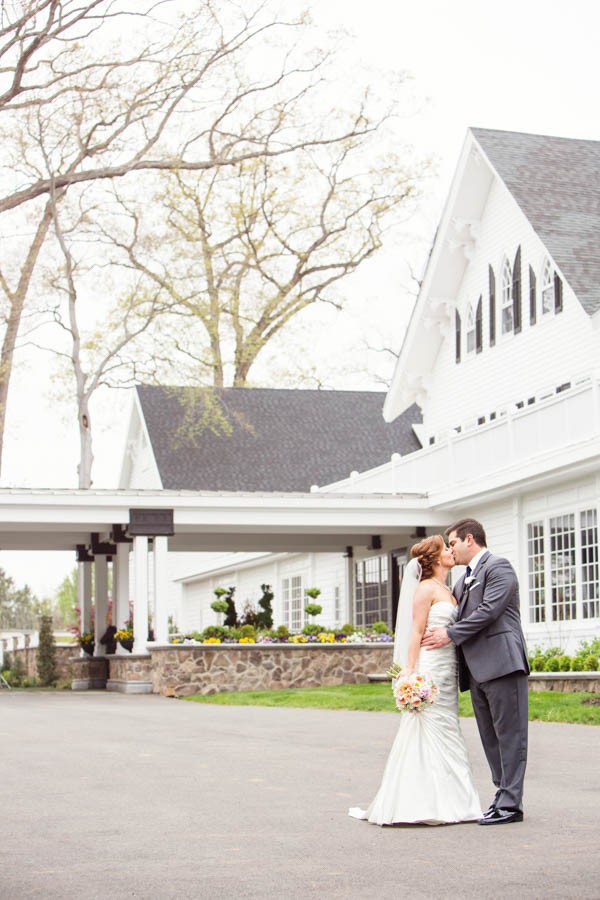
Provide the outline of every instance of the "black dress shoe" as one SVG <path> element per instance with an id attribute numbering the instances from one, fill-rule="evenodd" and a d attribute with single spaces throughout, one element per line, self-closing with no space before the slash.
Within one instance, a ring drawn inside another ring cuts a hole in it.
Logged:
<path id="1" fill-rule="evenodd" d="M 523 821 L 524 816 L 522 811 L 517 809 L 511 809 L 495 808 L 493 812 L 479 820 L 479 825 L 485 825 L 506 824 Z"/>
<path id="2" fill-rule="evenodd" d="M 498 800 L 502 791 L 498 790 L 495 795 L 494 799 L 488 808 L 483 814 L 483 818 L 487 818 L 495 811 Z"/>

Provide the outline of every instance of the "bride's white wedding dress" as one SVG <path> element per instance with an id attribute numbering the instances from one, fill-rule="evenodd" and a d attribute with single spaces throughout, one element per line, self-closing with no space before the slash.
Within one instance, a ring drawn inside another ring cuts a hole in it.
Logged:
<path id="1" fill-rule="evenodd" d="M 480 802 L 473 782 L 465 744 L 459 727 L 456 646 L 451 643 L 439 649 L 420 651 L 415 671 L 429 674 L 439 687 L 439 694 L 434 704 L 418 713 L 400 712 L 399 728 L 386 764 L 379 790 L 367 810 L 351 808 L 348 815 L 379 825 L 402 823 L 438 824 L 477 820 L 482 816 Z M 431 606 L 426 627 L 433 628 L 448 626 L 456 620 L 457 612 L 452 601 L 438 601 Z"/>

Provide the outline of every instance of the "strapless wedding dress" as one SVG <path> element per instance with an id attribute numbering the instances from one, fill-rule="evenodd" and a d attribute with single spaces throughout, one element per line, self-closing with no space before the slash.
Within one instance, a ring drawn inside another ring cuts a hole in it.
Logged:
<path id="1" fill-rule="evenodd" d="M 434 704 L 418 713 L 400 712 L 399 728 L 386 764 L 379 790 L 368 809 L 350 808 L 349 815 L 379 825 L 390 825 L 396 823 L 416 823 L 433 825 L 475 820 L 482 817 L 481 805 L 473 781 L 465 745 L 458 719 L 457 665 L 455 644 L 451 643 L 439 649 L 420 652 L 416 668 L 418 672 L 429 674 L 439 687 L 439 694 Z M 455 622 L 458 612 L 451 601 L 437 601 L 430 609 L 427 624 L 429 628 L 445 627 Z"/>

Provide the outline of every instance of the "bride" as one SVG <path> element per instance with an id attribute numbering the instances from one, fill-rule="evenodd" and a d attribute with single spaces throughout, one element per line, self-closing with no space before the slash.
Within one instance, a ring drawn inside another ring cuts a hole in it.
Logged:
<path id="1" fill-rule="evenodd" d="M 427 628 L 445 627 L 457 620 L 456 602 L 445 582 L 455 560 L 440 534 L 423 540 L 410 549 L 412 558 L 405 570 L 399 600 L 393 660 L 406 663 L 402 674 L 427 673 L 438 686 L 439 693 L 434 704 L 416 713 L 402 711 L 397 734 L 387 761 L 379 790 L 367 810 L 351 808 L 348 815 L 379 825 L 399 823 L 439 824 L 478 820 L 483 816 L 472 778 L 465 743 L 459 727 L 456 648 L 452 643 L 435 650 L 421 649 L 421 638 Z"/>

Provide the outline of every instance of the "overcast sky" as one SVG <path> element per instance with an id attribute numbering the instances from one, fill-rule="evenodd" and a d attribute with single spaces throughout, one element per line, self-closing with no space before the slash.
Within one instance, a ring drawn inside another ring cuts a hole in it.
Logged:
<path id="1" fill-rule="evenodd" d="M 447 191 L 467 128 L 473 126 L 600 140 L 600 56 L 597 45 L 600 32 L 600 5 L 592 0 L 503 0 L 502 4 L 475 0 L 372 0 L 313 0 L 313 18 L 320 27 L 330 29 L 342 26 L 354 33 L 351 52 L 365 65 L 411 72 L 410 90 L 414 93 L 419 112 L 405 121 L 406 135 L 423 153 L 435 156 L 436 174 L 429 187 L 425 216 L 415 223 L 427 243 L 432 237 L 439 210 Z M 2 485 L 71 486 L 76 485 L 77 436 L 47 395 L 47 372 L 23 363 L 17 372 L 10 396 Z M 34 561 L 28 555 L 0 552 L 0 564 L 19 585 L 27 581 L 38 595 L 50 594 L 75 562 L 71 554 L 39 554 Z M 114 486 L 124 442 L 123 428 L 114 422 L 113 409 L 127 410 L 127 398 L 111 396 L 97 415 L 95 484 L 99 486 Z M 368 275 L 370 294 L 376 293 L 381 316 L 397 316 L 395 300 L 405 273 L 384 257 L 379 271 L 374 261 Z M 373 303 L 359 304 L 364 292 L 358 279 L 357 298 L 352 307 L 352 325 L 358 334 L 373 315 Z M 383 324 L 383 330 L 397 330 L 403 320 Z M 405 303 L 400 316 L 409 314 Z"/>

